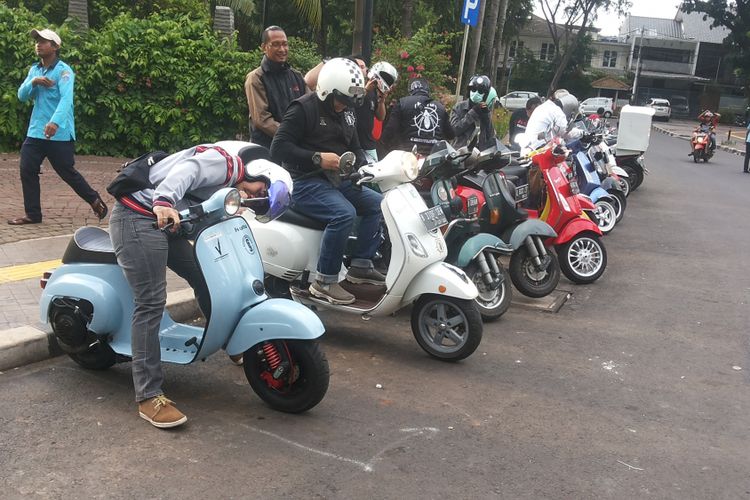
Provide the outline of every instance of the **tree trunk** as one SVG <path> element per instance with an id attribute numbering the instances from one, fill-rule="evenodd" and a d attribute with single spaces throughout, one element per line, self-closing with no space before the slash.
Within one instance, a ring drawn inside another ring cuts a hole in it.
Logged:
<path id="1" fill-rule="evenodd" d="M 402 35 L 409 38 L 412 34 L 412 24 L 414 4 L 414 0 L 402 0 L 403 9 L 402 10 L 402 18 L 401 27 Z"/>
<path id="2" fill-rule="evenodd" d="M 477 25 L 474 29 L 471 46 L 469 52 L 467 64 L 466 77 L 463 81 L 464 88 L 470 77 L 474 75 L 476 68 L 481 42 L 482 31 L 484 22 L 486 2 L 486 0 L 481 2 Z"/>
<path id="3" fill-rule="evenodd" d="M 509 52 L 509 46 L 506 46 L 502 52 L 503 54 L 503 63 L 502 65 L 503 69 L 498 87 L 495 88 L 499 96 L 506 94 L 508 89 L 506 82 L 506 70 L 508 62 Z M 496 65 L 499 63 L 499 59 L 500 51 L 498 46 L 497 56 L 498 54 Z"/>
<path id="4" fill-rule="evenodd" d="M 327 9 L 327 0 L 320 0 L 321 16 L 321 21 L 320 30 L 318 34 L 318 44 L 321 54 L 327 55 L 327 31 L 328 27 L 327 20 L 325 13 Z"/>
<path id="5" fill-rule="evenodd" d="M 580 27 L 575 37 L 574 36 L 571 43 L 566 45 L 564 52 L 557 62 L 558 64 L 554 75 L 550 83 L 548 90 L 548 95 L 551 95 L 557 88 L 559 81 L 569 62 L 577 46 L 585 36 L 588 23 L 589 15 L 594 7 L 595 9 L 595 2 L 592 1 L 587 4 Z"/>
<path id="6" fill-rule="evenodd" d="M 485 30 L 485 42 L 484 46 L 485 48 L 483 60 L 483 71 L 489 75 L 491 72 L 495 49 L 494 45 L 495 35 L 498 27 L 497 24 L 500 5 L 503 0 L 486 0 L 489 2 L 486 21 L 487 25 L 487 30 Z M 494 80 L 490 80 L 494 83 Z"/>
<path id="7" fill-rule="evenodd" d="M 497 77 L 497 70 L 500 60 L 501 52 L 505 52 L 504 56 L 505 60 L 503 64 L 504 68 L 507 60 L 508 50 L 501 51 L 502 42 L 507 15 L 509 0 L 499 0 L 499 11 L 497 21 L 497 29 L 493 45 L 490 72 L 491 81 L 495 82 Z"/>
<path id="8" fill-rule="evenodd" d="M 79 26 L 84 29 L 88 29 L 89 25 L 88 18 L 88 9 L 87 0 L 68 0 L 68 17 L 76 20 Z"/>

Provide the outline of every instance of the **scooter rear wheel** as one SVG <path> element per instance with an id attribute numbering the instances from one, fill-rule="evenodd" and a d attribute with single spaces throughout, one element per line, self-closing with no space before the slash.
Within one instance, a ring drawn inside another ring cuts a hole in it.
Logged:
<path id="1" fill-rule="evenodd" d="M 324 398 L 329 385 L 329 366 L 325 356 L 316 340 L 274 340 L 257 344 L 245 352 L 243 365 L 246 377 L 253 390 L 267 405 L 276 410 L 288 413 L 301 413 L 314 407 Z M 283 375 L 274 378 L 282 365 L 285 371 Z"/>
<path id="2" fill-rule="evenodd" d="M 553 252 L 548 251 L 550 261 L 546 269 L 540 270 L 537 269 L 525 245 L 518 248 L 511 256 L 509 268 L 511 279 L 514 285 L 523 295 L 534 298 L 539 298 L 550 294 L 557 287 L 560 277 L 560 267 L 557 259 Z"/>
<path id="3" fill-rule="evenodd" d="M 413 308 L 411 318 L 411 325 L 413 334 L 417 342 L 427 353 L 436 358 L 445 361 L 456 361 L 466 358 L 474 352 L 481 342 L 483 331 L 481 316 L 475 302 L 471 300 L 463 300 L 452 297 L 430 294 L 425 294 L 418 299 Z"/>

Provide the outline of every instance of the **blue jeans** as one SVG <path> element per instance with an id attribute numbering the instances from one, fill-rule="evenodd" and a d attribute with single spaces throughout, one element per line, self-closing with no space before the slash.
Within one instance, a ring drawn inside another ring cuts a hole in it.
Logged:
<path id="1" fill-rule="evenodd" d="M 162 394 L 162 385 L 164 378 L 161 365 L 161 354 L 159 337 L 160 325 L 167 298 L 166 268 L 170 268 L 189 283 L 194 290 L 200 307 L 207 319 L 210 315 L 210 297 L 205 280 L 195 260 L 193 248 L 188 240 L 178 235 L 174 235 L 153 228 L 154 219 L 135 212 L 118 203 L 113 208 L 109 224 L 111 238 L 118 262 L 132 290 L 135 304 L 131 327 L 132 361 L 132 373 L 137 403 Z"/>
<path id="2" fill-rule="evenodd" d="M 368 268 L 372 266 L 371 260 L 376 252 L 379 242 L 378 238 L 382 217 L 381 206 L 382 196 L 369 188 L 364 187 L 360 190 L 353 187 L 350 181 L 343 182 L 339 188 L 335 188 L 328 180 L 318 177 L 294 181 L 292 206 L 294 210 L 314 219 L 326 223 L 326 228 L 323 235 L 317 269 L 317 280 L 323 283 L 337 283 L 346 245 L 356 216 L 361 217 L 357 238 L 357 246 L 352 258 L 352 267 Z"/>

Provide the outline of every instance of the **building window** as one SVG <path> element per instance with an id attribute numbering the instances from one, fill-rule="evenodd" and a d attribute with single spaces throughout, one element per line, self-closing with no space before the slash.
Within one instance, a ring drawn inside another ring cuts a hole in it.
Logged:
<path id="1" fill-rule="evenodd" d="M 555 48 L 554 44 L 546 43 L 542 43 L 542 46 L 540 56 L 540 60 L 545 61 L 550 61 L 554 60 Z"/>
<path id="2" fill-rule="evenodd" d="M 616 67 L 617 55 L 617 51 L 604 51 L 602 67 L 608 67 L 612 68 Z"/>
<path id="3" fill-rule="evenodd" d="M 513 40 L 510 42 L 509 53 L 509 57 L 514 58 L 518 56 L 523 48 L 524 48 L 524 41 Z"/>

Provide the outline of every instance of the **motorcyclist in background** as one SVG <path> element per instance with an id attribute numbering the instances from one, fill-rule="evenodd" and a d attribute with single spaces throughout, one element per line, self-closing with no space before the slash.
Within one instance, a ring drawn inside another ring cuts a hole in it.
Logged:
<path id="1" fill-rule="evenodd" d="M 715 113 L 707 109 L 702 112 L 698 117 L 700 123 L 696 130 L 698 132 L 707 133 L 709 137 L 710 150 L 714 151 L 716 147 L 716 137 L 715 130 L 721 116 L 719 113 Z"/>
<path id="2" fill-rule="evenodd" d="M 497 96 L 495 89 L 491 86 L 489 77 L 482 75 L 475 75 L 470 79 L 468 87 L 469 93 L 469 99 L 458 102 L 453 108 L 450 115 L 450 122 L 455 132 L 456 136 L 454 144 L 457 148 L 467 145 L 476 126 L 481 127 L 477 144 L 478 149 L 482 150 L 495 145 L 496 133 L 492 120 L 492 113 Z"/>

